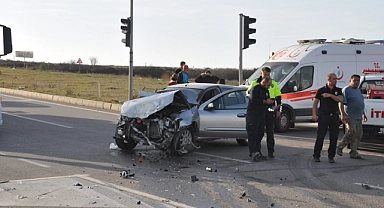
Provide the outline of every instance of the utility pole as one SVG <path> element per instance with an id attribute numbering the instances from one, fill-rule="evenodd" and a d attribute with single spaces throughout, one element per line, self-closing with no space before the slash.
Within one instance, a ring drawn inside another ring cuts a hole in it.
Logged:
<path id="1" fill-rule="evenodd" d="M 131 0 L 130 11 L 131 20 L 130 23 L 129 28 L 130 26 L 130 41 L 129 39 L 130 45 L 130 58 L 129 75 L 129 100 L 132 100 L 133 98 L 133 0 Z"/>

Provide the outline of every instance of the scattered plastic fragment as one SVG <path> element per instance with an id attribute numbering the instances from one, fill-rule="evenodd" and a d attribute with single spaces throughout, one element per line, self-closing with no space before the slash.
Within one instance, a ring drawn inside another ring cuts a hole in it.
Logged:
<path id="1" fill-rule="evenodd" d="M 193 182 L 198 181 L 198 177 L 197 179 L 196 175 L 192 175 L 191 178 L 192 183 Z"/>
<path id="2" fill-rule="evenodd" d="M 210 172 L 212 172 L 212 168 L 210 167 L 206 167 L 206 170 Z"/>
<path id="3" fill-rule="evenodd" d="M 75 183 L 74 186 L 84 186 L 80 183 Z"/>
<path id="4" fill-rule="evenodd" d="M 115 143 L 111 143 L 109 149 L 117 149 L 118 147 Z"/>
<path id="5" fill-rule="evenodd" d="M 362 184 L 362 187 L 368 190 L 371 188 L 370 185 L 366 184 Z"/>
<path id="6" fill-rule="evenodd" d="M 141 204 L 141 201 L 138 201 L 137 204 Z"/>

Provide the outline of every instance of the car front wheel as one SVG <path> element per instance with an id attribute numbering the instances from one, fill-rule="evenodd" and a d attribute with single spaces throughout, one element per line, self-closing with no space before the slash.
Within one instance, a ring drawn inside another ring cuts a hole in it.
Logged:
<path id="1" fill-rule="evenodd" d="M 176 133 L 172 141 L 171 148 L 171 153 L 178 156 L 186 154 L 194 150 L 194 144 L 192 144 L 193 139 L 194 141 L 193 135 L 190 129 L 185 129 Z"/>

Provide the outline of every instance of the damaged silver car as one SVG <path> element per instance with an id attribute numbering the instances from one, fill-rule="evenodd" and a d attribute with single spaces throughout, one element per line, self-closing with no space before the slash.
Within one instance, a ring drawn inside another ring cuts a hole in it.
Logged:
<path id="1" fill-rule="evenodd" d="M 121 109 L 121 114 L 117 126 L 114 138 L 118 147 L 124 150 L 132 150 L 138 144 L 153 146 L 162 150 L 170 150 L 172 155 L 183 155 L 193 151 L 198 148 L 193 142 L 199 125 L 199 115 L 197 112 L 197 103 L 196 99 L 187 100 L 191 96 L 186 96 L 180 90 L 173 91 L 158 93 L 150 96 L 132 100 L 125 102 Z"/>

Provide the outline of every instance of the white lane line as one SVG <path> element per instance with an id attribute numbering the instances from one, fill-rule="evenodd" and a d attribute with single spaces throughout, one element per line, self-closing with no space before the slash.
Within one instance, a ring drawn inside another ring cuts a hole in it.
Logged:
<path id="1" fill-rule="evenodd" d="M 54 123 L 41 120 L 30 118 L 26 117 L 13 114 L 5 112 L 2 113 L 4 114 L 16 117 L 25 119 L 39 122 L 48 124 L 57 126 L 67 128 L 74 128 L 72 127 L 63 125 Z"/>
<path id="2" fill-rule="evenodd" d="M 0 152 L 0 155 L 5 156 L 7 156 L 7 154 L 2 152 Z"/>
<path id="3" fill-rule="evenodd" d="M 240 162 L 249 164 L 252 163 L 254 163 L 250 161 L 237 159 L 233 158 L 220 156 L 216 155 L 207 154 L 205 153 L 195 152 L 193 153 L 203 155 L 205 156 L 214 157 L 227 160 Z"/>
<path id="4" fill-rule="evenodd" d="M 43 103 L 55 105 L 60 106 L 71 108 L 85 110 L 95 112 L 107 114 L 112 115 L 121 115 L 118 113 L 114 113 L 102 111 L 92 109 L 88 109 L 86 108 L 73 106 L 62 104 L 51 102 L 36 100 L 25 98 L 18 97 L 9 95 L 4 95 L 3 93 L 3 97 L 5 96 L 10 97 L 22 99 L 24 101 L 38 102 Z"/>
<path id="5" fill-rule="evenodd" d="M 19 160 L 32 164 L 42 167 L 49 168 L 49 166 L 39 163 L 31 161 L 32 160 L 24 159 L 19 159 Z"/>

